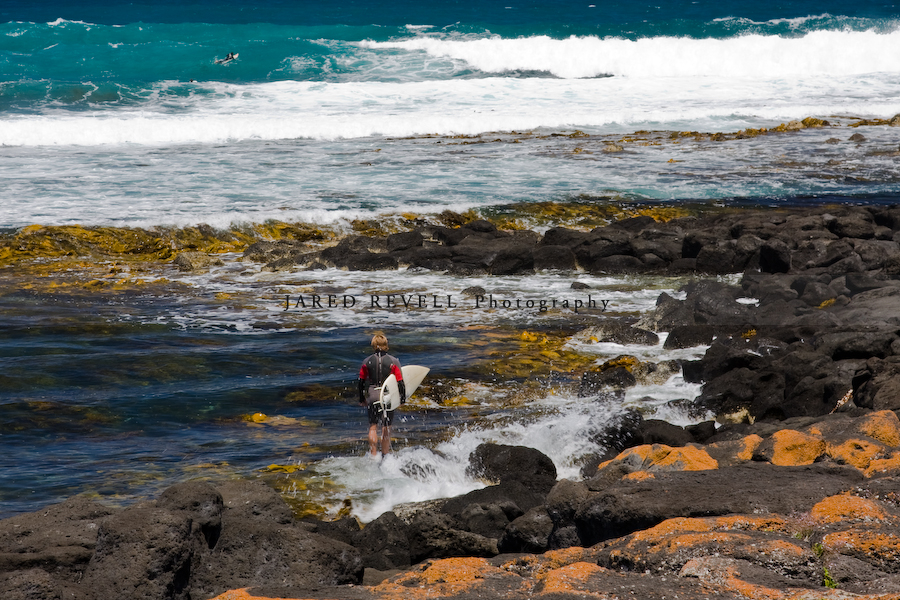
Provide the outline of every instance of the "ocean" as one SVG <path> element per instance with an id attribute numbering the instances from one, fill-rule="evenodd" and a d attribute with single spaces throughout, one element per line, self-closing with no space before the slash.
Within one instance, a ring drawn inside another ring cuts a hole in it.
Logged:
<path id="1" fill-rule="evenodd" d="M 249 228 L 279 220 L 351 232 L 354 222 L 433 217 L 446 210 L 498 216 L 543 203 L 577 207 L 642 203 L 771 206 L 820 202 L 883 203 L 900 198 L 900 129 L 876 122 L 900 114 L 900 9 L 890 2 L 645 2 L 559 1 L 343 2 L 273 1 L 4 1 L 0 12 L 0 232 L 36 225 Z M 660 291 L 676 294 L 684 280 L 546 273 L 525 277 L 460 277 L 427 272 L 269 272 L 233 257 L 206 273 L 184 274 L 165 264 L 146 277 L 167 281 L 163 292 L 118 295 L 88 294 L 35 285 L 7 268 L 0 270 L 0 518 L 80 494 L 119 504 L 154 495 L 177 480 L 259 477 L 281 490 L 298 510 L 333 516 L 349 498 L 355 515 L 366 521 L 400 503 L 458 494 L 485 484 L 466 475 L 467 455 L 483 440 L 529 445 L 549 454 L 563 477 L 577 477 L 584 458 L 603 449 L 598 432 L 627 406 L 681 424 L 698 420 L 677 407 L 699 391 L 679 378 L 635 388 L 615 403 L 579 398 L 571 391 L 576 374 L 550 368 L 532 377 L 508 366 L 534 359 L 535 350 L 608 316 L 633 319 L 652 308 Z M 356 374 L 375 330 L 384 330 L 402 363 L 429 365 L 431 386 L 397 416 L 394 456 L 378 465 L 365 457 L 365 417 L 352 400 Z M 463 290 L 476 285 L 509 300 L 573 299 L 575 278 L 609 303 L 606 312 L 476 307 Z M 701 356 L 705 348 L 669 353 L 661 348 L 569 343 L 561 347 L 597 363 L 627 353 L 655 362 Z M 448 299 L 446 304 L 414 310 L 372 307 L 370 297 L 393 292 Z M 307 311 L 284 305 L 284 299 L 313 293 L 358 297 L 355 306 Z M 778 133 L 778 126 L 811 117 L 828 125 Z"/>

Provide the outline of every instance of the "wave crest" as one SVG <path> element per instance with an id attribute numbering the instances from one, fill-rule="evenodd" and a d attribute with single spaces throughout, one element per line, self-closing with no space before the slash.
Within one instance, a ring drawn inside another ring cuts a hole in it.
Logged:
<path id="1" fill-rule="evenodd" d="M 900 55 L 900 31 L 881 33 L 870 31 L 814 31 L 799 37 L 787 37 L 750 34 L 724 39 L 676 37 L 657 37 L 632 40 L 620 38 L 574 37 L 554 39 L 546 35 L 511 39 L 495 37 L 472 40 L 457 40 L 423 37 L 387 42 L 362 41 L 358 45 L 363 48 L 423 52 L 430 56 L 459 60 L 482 72 L 499 73 L 536 71 L 552 73 L 556 77 L 571 79 L 603 76 L 650 77 L 687 76 L 757 78 L 817 76 L 828 75 L 840 76 L 879 72 L 899 72 L 900 66 L 895 57 Z"/>

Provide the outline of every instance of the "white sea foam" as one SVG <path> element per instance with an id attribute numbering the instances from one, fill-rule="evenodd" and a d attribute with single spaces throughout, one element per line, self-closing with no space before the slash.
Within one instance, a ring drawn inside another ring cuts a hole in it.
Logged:
<path id="1" fill-rule="evenodd" d="M 559 478 L 580 479 L 580 459 L 602 448 L 595 437 L 622 411 L 621 407 L 595 400 L 562 395 L 551 394 L 518 410 L 516 419 L 507 419 L 498 414 L 494 424 L 458 430 L 451 438 L 432 449 L 420 447 L 403 448 L 379 463 L 368 457 L 332 457 L 317 464 L 317 470 L 327 472 L 327 476 L 342 483 L 341 494 L 354 499 L 355 514 L 363 521 L 369 521 L 400 504 L 459 495 L 484 486 L 485 482 L 471 478 L 466 473 L 470 455 L 481 443 L 490 442 L 531 447 L 539 450 L 553 460 Z M 394 420 L 403 420 L 402 411 Z M 340 497 L 334 499 L 335 505 L 340 505 Z M 403 428 L 399 422 L 395 427 Z"/>
<path id="2" fill-rule="evenodd" d="M 631 77 L 716 77 L 753 79 L 818 75 L 841 76 L 877 72 L 898 73 L 900 66 L 894 58 L 900 51 L 900 30 L 884 34 L 871 31 L 816 31 L 797 38 L 756 35 L 746 35 L 725 39 L 697 39 L 682 37 L 660 37 L 631 40 L 619 38 L 575 37 L 556 39 L 545 36 L 510 39 L 497 37 L 472 40 L 442 39 L 422 36 L 411 39 L 387 42 L 360 42 L 361 47 L 386 49 L 390 48 L 424 52 L 430 55 L 464 60 L 474 68 L 490 73 L 517 71 L 545 71 L 563 78 L 586 78 L 608 75 Z"/>
<path id="3" fill-rule="evenodd" d="M 318 139 L 327 140 L 360 138 L 379 135 L 400 137 L 431 134 L 474 134 L 490 131 L 528 130 L 542 127 L 626 131 L 642 128 L 693 127 L 699 129 L 726 129 L 751 118 L 763 124 L 815 114 L 850 114 L 879 115 L 900 113 L 900 71 L 882 74 L 791 79 L 716 78 L 691 76 L 660 78 L 651 77 L 568 80 L 492 78 L 487 79 L 404 83 L 359 82 L 341 83 L 285 82 L 261 84 L 216 86 L 214 97 L 191 96 L 175 100 L 166 95 L 138 110 L 129 109 L 77 112 L 58 111 L 36 116 L 12 115 L 0 122 L 0 146 L 96 146 L 130 144 L 157 145 L 197 143 L 209 144 L 249 140 Z"/>

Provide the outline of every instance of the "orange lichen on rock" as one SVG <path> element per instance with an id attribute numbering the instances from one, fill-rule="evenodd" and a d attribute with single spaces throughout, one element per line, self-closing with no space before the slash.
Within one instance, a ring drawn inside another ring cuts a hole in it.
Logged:
<path id="1" fill-rule="evenodd" d="M 886 449 L 883 445 L 859 439 L 850 439 L 838 445 L 827 443 L 826 454 L 837 462 L 850 465 L 860 470 L 865 471 L 870 465 L 872 460 L 883 454 Z"/>
<path id="2" fill-rule="evenodd" d="M 900 471 L 900 452 L 894 452 L 889 457 L 882 459 L 875 459 L 870 462 L 868 467 L 864 472 L 865 477 L 870 477 L 875 474 L 881 474 L 892 471 Z"/>
<path id="3" fill-rule="evenodd" d="M 637 542 L 647 542 L 662 539 L 667 536 L 691 533 L 706 533 L 716 531 L 787 531 L 787 523 L 782 519 L 776 516 L 755 517 L 744 515 L 728 515 L 730 516 L 698 518 L 694 517 L 680 517 L 668 519 L 657 525 L 634 533 L 631 539 Z"/>
<path id="4" fill-rule="evenodd" d="M 577 546 L 567 548 L 549 551 L 541 555 L 525 555 L 503 564 L 500 568 L 515 572 L 520 572 L 523 566 L 528 571 L 535 573 L 541 573 L 586 560 L 588 557 L 584 548 Z"/>
<path id="5" fill-rule="evenodd" d="M 712 518 L 714 529 L 739 530 L 747 530 L 767 532 L 772 532 L 777 531 L 786 532 L 789 530 L 788 523 L 783 519 L 777 516 L 772 515 L 760 516 L 738 515 L 730 515 Z"/>
<path id="6" fill-rule="evenodd" d="M 797 466 L 813 464 L 816 460 L 825 453 L 826 447 L 825 441 L 817 437 L 809 435 L 793 430 L 781 430 L 773 433 L 774 448 L 771 463 L 780 466 Z"/>
<path id="7" fill-rule="evenodd" d="M 483 579 L 485 572 L 494 568 L 484 558 L 463 557 L 465 558 L 451 558 L 436 560 L 428 563 L 425 569 L 418 573 L 410 573 L 406 574 L 409 578 L 413 578 L 422 584 L 431 585 L 441 583 L 470 583 L 477 580 Z M 403 580 L 402 575 L 397 581 Z"/>
<path id="8" fill-rule="evenodd" d="M 752 460 L 754 451 L 764 439 L 757 434 L 753 434 L 742 438 L 743 448 L 736 455 L 737 458 L 742 461 L 748 461 Z"/>
<path id="9" fill-rule="evenodd" d="M 874 413 L 863 418 L 858 429 L 867 436 L 891 447 L 896 447 L 900 446 L 900 420 L 894 412 L 889 410 Z"/>
<path id="10" fill-rule="evenodd" d="M 774 539 L 756 545 L 756 550 L 761 554 L 782 561 L 793 561 L 803 557 L 809 553 L 808 549 L 794 543 L 784 540 Z"/>
<path id="11" fill-rule="evenodd" d="M 640 481 L 650 479 L 654 479 L 655 475 L 652 474 L 645 471 L 635 471 L 637 472 L 630 473 L 626 475 L 622 478 L 623 480 Z"/>
<path id="12" fill-rule="evenodd" d="M 579 597 L 604 599 L 611 597 L 602 593 L 589 592 L 585 588 L 591 577 L 606 570 L 594 563 L 578 562 L 570 565 L 549 571 L 539 576 L 540 582 L 536 590 L 539 594 L 573 594 L 577 593 Z"/>
<path id="13" fill-rule="evenodd" d="M 507 586 L 512 590 L 517 589 L 525 581 L 518 577 L 491 565 L 483 558 L 463 557 L 465 558 L 449 558 L 430 561 L 416 571 L 406 572 L 391 578 L 372 588 L 373 592 L 384 597 L 395 598 L 438 598 L 466 593 L 473 593 L 489 577 L 499 577 L 506 576 L 512 579 Z"/>
<path id="14" fill-rule="evenodd" d="M 823 499 L 810 510 L 810 516 L 818 522 L 823 524 L 840 522 L 850 519 L 860 519 L 881 521 L 887 519 L 886 513 L 881 509 L 877 503 L 871 500 L 847 494 L 840 494 Z"/>
<path id="15" fill-rule="evenodd" d="M 893 562 L 900 560 L 900 537 L 890 534 L 880 533 L 873 531 L 852 529 L 828 534 L 823 538 L 823 545 L 826 549 L 843 554 L 860 553 L 868 557 Z"/>
<path id="16" fill-rule="evenodd" d="M 248 587 L 235 590 L 230 590 L 211 599 L 212 600 L 300 600 L 298 599 L 274 598 L 267 596 L 254 596 L 248 593 Z"/>
<path id="17" fill-rule="evenodd" d="M 611 460 L 603 463 L 598 467 L 598 471 L 617 463 L 625 462 L 630 456 L 638 456 L 642 462 L 639 470 L 662 471 L 692 471 L 718 469 L 718 463 L 704 449 L 694 446 L 688 446 L 676 448 L 661 444 L 643 445 L 627 449 Z"/>
<path id="18" fill-rule="evenodd" d="M 699 557 L 687 561 L 678 574 L 682 577 L 694 577 L 708 585 L 734 594 L 738 598 L 753 600 L 843 600 L 850 598 L 874 600 L 894 600 L 898 597 L 894 594 L 877 596 L 873 595 L 861 596 L 834 589 L 819 589 L 813 590 L 802 588 L 775 589 L 746 581 L 741 578 L 740 563 L 733 559 L 720 557 Z"/>
<path id="19" fill-rule="evenodd" d="M 710 470 L 718 468 L 718 462 L 713 459 L 705 450 L 694 446 L 684 446 L 686 447 L 673 448 L 669 453 L 652 464 L 648 467 L 658 470 L 680 470 L 689 471 Z"/>

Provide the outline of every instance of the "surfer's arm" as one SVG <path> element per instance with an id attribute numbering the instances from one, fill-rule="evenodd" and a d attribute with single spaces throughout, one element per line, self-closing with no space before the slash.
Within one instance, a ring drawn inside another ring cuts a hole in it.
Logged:
<path id="1" fill-rule="evenodd" d="M 366 404 L 365 391 L 365 387 L 366 381 L 368 377 L 368 370 L 365 364 L 363 364 L 360 369 L 358 383 L 358 397 L 360 405 Z"/>
<path id="2" fill-rule="evenodd" d="M 398 388 L 400 395 L 400 405 L 405 404 L 406 400 L 406 388 L 405 383 L 403 380 L 403 376 L 402 371 L 398 364 L 392 364 L 391 369 L 392 374 L 394 375 L 396 379 L 398 384 Z"/>

